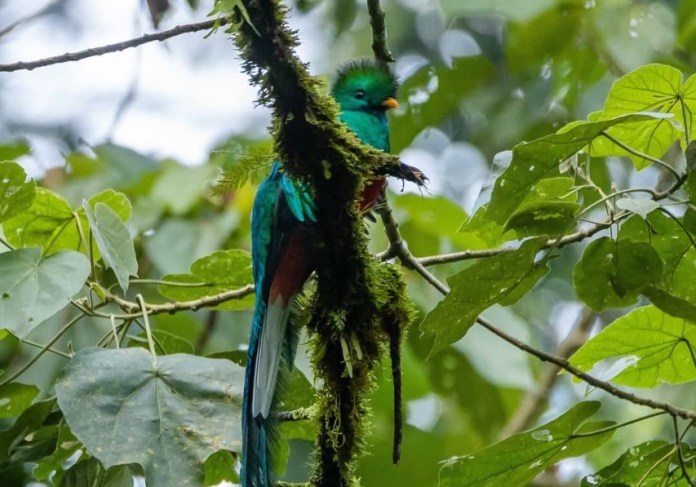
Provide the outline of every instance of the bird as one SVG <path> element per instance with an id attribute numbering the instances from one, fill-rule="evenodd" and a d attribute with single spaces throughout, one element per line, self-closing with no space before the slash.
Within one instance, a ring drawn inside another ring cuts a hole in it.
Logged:
<path id="1" fill-rule="evenodd" d="M 270 487 L 272 480 L 272 446 L 275 436 L 273 404 L 280 373 L 292 367 L 297 336 L 292 326 L 288 326 L 294 302 L 312 272 L 317 209 L 307 184 L 292 180 L 283 170 L 282 163 L 277 161 L 272 164 L 270 173 L 257 189 L 252 212 L 252 259 L 256 299 L 247 354 L 242 417 L 243 444 L 241 463 L 241 487 Z M 391 151 L 386 111 L 398 107 L 397 92 L 399 84 L 394 74 L 387 66 L 368 60 L 348 62 L 339 68 L 331 88 L 331 94 L 340 107 L 340 119 L 363 143 L 386 152 Z M 368 212 L 380 197 L 386 185 L 386 179 L 381 177 L 367 183 L 357 204 L 363 213 Z M 395 174 L 407 180 L 419 180 L 422 176 L 419 171 L 404 164 Z"/>

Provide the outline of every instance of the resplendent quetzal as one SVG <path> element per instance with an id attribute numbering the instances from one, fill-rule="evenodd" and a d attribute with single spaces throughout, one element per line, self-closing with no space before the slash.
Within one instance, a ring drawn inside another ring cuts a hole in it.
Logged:
<path id="1" fill-rule="evenodd" d="M 256 302 L 249 346 L 245 380 L 243 410 L 243 445 L 241 481 L 243 487 L 271 487 L 271 469 L 270 448 L 273 441 L 274 414 L 271 410 L 280 368 L 293 365 L 295 333 L 287 326 L 294 300 L 313 270 L 313 227 L 316 220 L 315 204 L 305 186 L 293 181 L 283 172 L 281 163 L 275 162 L 270 174 L 259 187 L 253 207 L 252 222 L 252 254 L 256 296 Z M 362 142 L 384 151 L 390 150 L 386 110 L 397 107 L 396 94 L 398 84 L 395 77 L 388 68 L 369 61 L 350 62 L 339 69 L 331 92 L 340 107 L 340 117 Z M 361 210 L 369 209 L 380 195 L 385 185 L 385 180 L 379 180 L 366 186 L 360 204 Z"/>

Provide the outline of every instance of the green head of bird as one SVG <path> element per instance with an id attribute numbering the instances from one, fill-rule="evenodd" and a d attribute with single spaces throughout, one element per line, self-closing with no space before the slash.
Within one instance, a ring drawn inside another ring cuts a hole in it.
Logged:
<path id="1" fill-rule="evenodd" d="M 341 111 L 377 113 L 383 113 L 388 109 L 398 107 L 396 97 L 399 84 L 397 79 L 389 68 L 368 60 L 351 61 L 339 68 L 337 75 L 332 87 L 332 94 L 340 106 Z"/>

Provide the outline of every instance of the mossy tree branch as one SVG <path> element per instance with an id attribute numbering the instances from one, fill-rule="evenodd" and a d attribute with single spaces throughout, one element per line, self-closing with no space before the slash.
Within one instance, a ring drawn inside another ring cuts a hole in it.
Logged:
<path id="1" fill-rule="evenodd" d="M 410 318 L 410 310 L 403 300 L 403 285 L 395 268 L 375 262 L 367 251 L 362 220 L 355 203 L 365 181 L 384 171 L 385 165 L 398 164 L 398 158 L 362 145 L 346 127 L 338 122 L 338 108 L 331 97 L 317 93 L 318 83 L 309 74 L 306 66 L 296 57 L 297 36 L 285 25 L 286 8 L 278 0 L 244 0 L 243 5 L 249 22 L 242 23 L 236 38 L 243 60 L 243 66 L 260 92 L 259 101 L 273 110 L 276 149 L 288 173 L 311 184 L 318 209 L 317 248 L 316 256 L 317 287 L 312 318 L 308 326 L 311 338 L 315 371 L 324 385 L 318 396 L 319 428 L 312 484 L 323 487 L 345 487 L 358 485 L 353 463 L 363 446 L 365 419 L 368 413 L 366 399 L 373 387 L 373 371 L 385 349 L 386 335 L 400 332 Z"/>

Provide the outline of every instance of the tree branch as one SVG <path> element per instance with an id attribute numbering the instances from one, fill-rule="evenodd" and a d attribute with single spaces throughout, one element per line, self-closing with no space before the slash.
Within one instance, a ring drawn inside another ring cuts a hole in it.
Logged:
<path id="1" fill-rule="evenodd" d="M 671 415 L 680 417 L 684 419 L 696 419 L 696 411 L 675 407 L 670 404 L 646 398 L 624 391 L 581 370 L 571 365 L 567 360 L 534 348 L 504 332 L 482 317 L 478 317 L 476 321 L 482 326 L 515 347 L 532 355 L 545 362 L 551 363 L 577 377 L 585 382 L 606 392 L 618 398 L 626 400 L 635 404 L 655 409 L 664 411 Z"/>
<path id="2" fill-rule="evenodd" d="M 587 383 L 621 399 L 643 406 L 664 411 L 671 415 L 687 419 L 696 419 L 696 411 L 679 408 L 666 403 L 638 396 L 632 393 L 626 392 L 571 365 L 567 359 L 559 357 L 535 348 L 516 338 L 506 333 L 481 316 L 478 316 L 476 322 L 510 344 L 523 351 L 568 372 Z M 407 263 L 415 259 L 407 248 L 398 232 L 398 227 L 395 221 L 383 218 L 387 234 L 390 239 L 390 246 L 399 258 Z M 413 268 L 444 295 L 448 294 L 447 288 L 442 284 L 434 284 L 428 276 L 432 275 L 422 266 Z M 573 238 L 581 240 L 575 233 Z M 679 180 L 673 187 L 680 185 Z"/>
<path id="3" fill-rule="evenodd" d="M 554 364 L 548 364 L 541 373 L 538 382 L 535 387 L 526 393 L 515 413 L 508 421 L 498 434 L 499 439 L 503 439 L 525 430 L 532 425 L 542 412 L 544 403 L 548 399 L 548 395 L 560 376 L 560 367 Z M 582 313 L 579 320 L 567 338 L 560 343 L 554 353 L 556 357 L 569 358 L 586 340 L 596 314 L 586 307 Z"/>
<path id="4" fill-rule="evenodd" d="M 385 13 L 382 9 L 379 0 L 368 0 L 367 4 L 373 36 L 372 49 L 376 59 L 379 63 L 386 64 L 395 60 L 387 45 L 387 37 L 385 19 Z"/>
<path id="5" fill-rule="evenodd" d="M 218 305 L 234 299 L 240 299 L 254 292 L 254 286 L 250 284 L 239 289 L 231 290 L 212 296 L 207 296 L 195 300 L 183 301 L 161 304 L 151 304 L 145 303 L 144 310 L 149 314 L 174 313 L 178 311 L 189 310 L 195 311 L 202 308 Z M 114 316 L 118 319 L 125 319 L 138 317 L 143 315 L 140 304 L 119 297 L 108 292 L 104 301 L 116 303 L 120 307 L 129 314 Z M 136 311 L 141 309 L 141 313 Z"/>
<path id="6" fill-rule="evenodd" d="M 208 30 L 218 26 L 222 26 L 229 23 L 228 19 L 221 18 L 196 23 L 180 25 L 169 30 L 151 34 L 146 34 L 140 37 L 116 43 L 51 57 L 28 62 L 18 62 L 10 64 L 0 64 L 0 72 L 12 72 L 22 70 L 31 70 L 52 65 L 82 60 L 88 58 L 121 51 L 155 41 L 160 42 L 182 34 Z"/>

